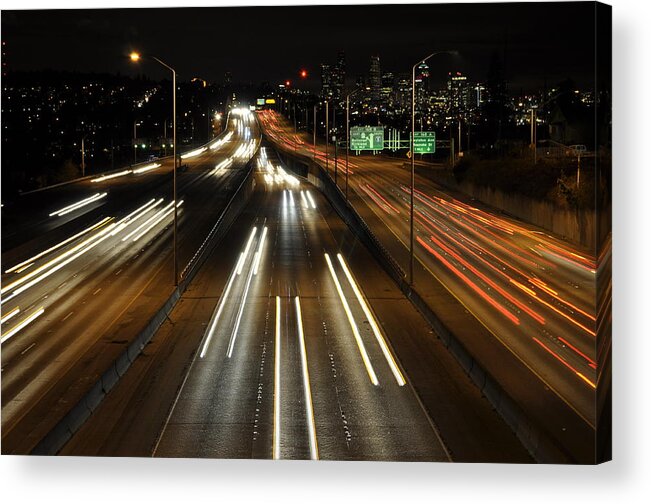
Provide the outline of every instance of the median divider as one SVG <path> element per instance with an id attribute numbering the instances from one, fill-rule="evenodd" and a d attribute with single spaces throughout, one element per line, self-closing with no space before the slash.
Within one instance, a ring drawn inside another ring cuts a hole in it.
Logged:
<path id="1" fill-rule="evenodd" d="M 429 305 L 427 301 L 407 282 L 405 272 L 380 241 L 353 206 L 347 203 L 341 189 L 337 187 L 325 169 L 311 158 L 278 146 L 271 137 L 267 137 L 268 141 L 276 147 L 278 155 L 287 167 L 295 174 L 306 179 L 323 193 L 335 210 L 361 242 L 368 248 L 379 263 L 426 320 L 469 377 L 516 435 L 535 460 L 541 463 L 593 463 L 573 455 L 547 432 L 542 424 L 533 420 L 505 389 L 468 350 L 462 341 L 446 326 Z"/>
<path id="2" fill-rule="evenodd" d="M 128 370 L 131 365 L 138 357 L 172 311 L 183 293 L 215 247 L 221 240 L 249 200 L 255 186 L 253 163 L 250 159 L 245 168 L 245 175 L 209 233 L 197 252 L 183 271 L 179 285 L 129 345 L 95 382 L 88 391 L 36 446 L 30 453 L 37 455 L 56 455 L 61 449 L 81 427 L 101 403 L 104 398 Z"/>

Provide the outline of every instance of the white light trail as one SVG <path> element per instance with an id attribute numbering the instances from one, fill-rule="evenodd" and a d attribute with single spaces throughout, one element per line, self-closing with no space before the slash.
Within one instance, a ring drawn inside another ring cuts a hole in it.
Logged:
<path id="1" fill-rule="evenodd" d="M 237 275 L 241 275 L 243 267 L 245 261 L 251 246 L 252 242 L 253 241 L 257 231 L 257 227 L 253 227 L 250 237 L 245 248 L 244 252 L 242 252 L 240 257 L 240 261 L 238 262 Z"/>
<path id="2" fill-rule="evenodd" d="M 22 329 L 28 325 L 37 318 L 45 312 L 44 308 L 42 307 L 31 313 L 28 317 L 27 317 L 20 322 L 15 326 L 9 330 L 4 332 L 0 341 L 0 345 L 4 343 Z"/>
<path id="3" fill-rule="evenodd" d="M 159 163 L 153 163 L 133 170 L 134 175 L 135 174 L 139 174 L 151 171 L 158 168 L 163 165 Z"/>
<path id="4" fill-rule="evenodd" d="M 157 219 L 148 227 L 139 234 L 133 238 L 134 243 L 136 241 L 146 234 L 165 218 L 169 215 L 173 213 L 174 209 L 173 207 L 169 209 L 162 215 Z M 182 206 L 184 200 L 180 200 L 176 206 L 178 208 Z"/>
<path id="5" fill-rule="evenodd" d="M 98 182 L 102 182 L 106 180 L 112 179 L 126 175 L 132 173 L 132 170 L 128 169 L 116 173 L 105 175 L 103 175 L 97 178 L 93 179 L 90 181 L 94 183 Z"/>
<path id="6" fill-rule="evenodd" d="M 309 435 L 311 460 L 315 460 L 319 459 L 315 424 L 313 406 L 308 367 L 305 341 L 303 327 L 302 315 L 299 297 L 295 296 L 295 301 L 299 339 L 299 344 L 301 352 L 301 358 L 303 377 L 303 382 Z"/>
<path id="7" fill-rule="evenodd" d="M 262 251 L 265 241 L 268 229 L 265 225 L 262 235 L 259 247 L 255 257 L 254 260 L 253 275 L 257 275 L 259 267 L 261 260 Z"/>
<path id="8" fill-rule="evenodd" d="M 56 250 L 85 234 L 104 225 L 110 221 L 113 217 L 106 217 L 97 223 L 76 234 L 46 250 L 6 270 L 5 273 L 18 272 L 22 267 L 30 264 L 31 263 L 47 254 Z"/>
<path id="9" fill-rule="evenodd" d="M 294 208 L 293 207 L 295 206 L 293 194 L 293 191 L 289 190 L 288 193 L 289 193 L 290 203 L 290 207 Z"/>
<path id="10" fill-rule="evenodd" d="M 228 133 L 223 137 L 210 144 L 209 149 L 214 150 L 220 147 L 225 143 L 230 140 L 230 139 L 233 134 L 232 130 L 231 132 Z"/>
<path id="11" fill-rule="evenodd" d="M 276 295 L 276 309 L 275 332 L 275 354 L 274 377 L 274 414 L 273 437 L 273 459 L 276 460 L 280 459 L 280 361 L 281 341 L 280 322 L 281 314 L 280 297 Z"/>
<path id="12" fill-rule="evenodd" d="M 377 386 L 379 382 L 373 368 L 363 342 L 357 326 L 355 322 L 348 304 L 328 254 L 326 252 L 325 258 L 342 304 L 355 338 L 359 350 L 363 361 L 372 384 Z"/>
<path id="13" fill-rule="evenodd" d="M 32 286 L 38 283 L 62 268 L 90 250 L 110 236 L 111 235 L 107 233 L 114 228 L 116 224 L 112 223 L 107 228 L 93 236 L 89 241 L 98 238 L 83 249 L 71 257 L 60 263 L 33 280 L 15 290 L 10 296 L 2 299 L 2 303 L 9 300 L 23 292 Z"/>
<path id="14" fill-rule="evenodd" d="M 381 348 L 387 362 L 399 386 L 404 386 L 406 382 L 394 359 L 371 311 L 368 305 L 362 295 L 360 290 L 344 260 L 341 254 L 337 254 L 337 257 L 364 313 Z"/>
<path id="15" fill-rule="evenodd" d="M 309 208 L 309 204 L 305 195 L 304 191 L 301 190 L 301 197 L 305 208 Z"/>
<path id="16" fill-rule="evenodd" d="M 204 358 L 208 348 L 210 342 L 213 336 L 216 329 L 217 325 L 230 291 L 233 283 L 236 277 L 236 268 L 234 268 L 231 274 L 225 290 L 220 299 L 217 310 L 209 329 L 207 335 L 206 339 L 203 346 L 200 354 L 200 358 Z"/>
<path id="17" fill-rule="evenodd" d="M 310 202 L 312 208 L 315 209 L 316 209 L 316 206 L 311 194 L 309 191 L 306 191 L 307 196 Z"/>
<path id="18" fill-rule="evenodd" d="M 237 314 L 235 324 L 232 332 L 231 337 L 228 348 L 227 353 L 228 358 L 231 358 L 233 351 L 235 342 L 238 334 L 242 316 L 246 304 L 248 293 L 250 288 L 251 282 L 253 275 L 253 269 L 251 268 L 247 277 L 244 291 Z"/>
<path id="19" fill-rule="evenodd" d="M 20 308 L 19 307 L 15 307 L 7 313 L 6 314 L 2 316 L 0 323 L 3 324 L 12 318 L 20 312 Z"/>
<path id="20" fill-rule="evenodd" d="M 125 241 L 129 239 L 140 232 L 140 230 L 144 228 L 153 221 L 155 220 L 167 211 L 173 207 L 173 203 L 171 200 L 167 205 L 150 217 L 148 219 L 122 238 L 122 241 Z"/>
<path id="21" fill-rule="evenodd" d="M 32 271 L 7 285 L 3 286 L 0 290 L 0 295 L 14 288 L 19 286 L 48 268 L 53 265 L 74 254 L 78 250 L 83 248 L 97 238 L 106 233 L 108 229 L 112 229 L 115 225 L 115 222 L 107 228 L 99 232 L 82 242 Z M 3 303 L 9 299 L 6 298 L 2 300 Z"/>
<path id="22" fill-rule="evenodd" d="M 106 192 L 102 193 L 97 193 L 90 197 L 84 199 L 80 201 L 55 211 L 49 214 L 50 217 L 55 216 L 62 216 L 81 208 L 101 199 L 107 196 Z"/>
<path id="23" fill-rule="evenodd" d="M 229 157 L 216 165 L 211 174 L 216 174 L 221 170 L 231 165 L 233 161 L 232 157 Z"/>
<path id="24" fill-rule="evenodd" d="M 201 154 L 208 149 L 206 147 L 202 147 L 181 155 L 181 159 L 185 159 L 197 156 Z"/>
<path id="25" fill-rule="evenodd" d="M 159 199 L 160 200 L 153 199 L 148 202 L 144 205 L 135 210 L 123 218 L 118 221 L 115 229 L 111 232 L 111 236 L 114 236 L 122 230 L 128 226 L 134 223 L 141 217 L 156 207 L 163 202 L 163 198 Z"/>

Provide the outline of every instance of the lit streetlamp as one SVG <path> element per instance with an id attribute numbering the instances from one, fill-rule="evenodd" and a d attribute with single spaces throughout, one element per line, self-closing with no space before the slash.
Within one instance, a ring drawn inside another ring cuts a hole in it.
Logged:
<path id="1" fill-rule="evenodd" d="M 412 99 L 411 122 L 410 159 L 411 157 L 411 177 L 410 200 L 410 253 L 409 276 L 409 284 L 413 286 L 414 252 L 414 197 L 415 175 L 414 137 L 415 135 L 415 74 L 417 66 L 438 54 L 452 54 L 456 51 L 439 51 L 430 54 L 417 62 L 412 67 Z"/>
<path id="2" fill-rule="evenodd" d="M 360 87 L 349 93 L 346 97 L 346 158 L 345 191 L 345 199 L 348 204 L 348 188 L 349 166 L 350 128 L 349 114 L 350 104 L 350 98 L 360 91 L 363 90 L 369 90 L 371 87 L 362 88 Z"/>
<path id="3" fill-rule="evenodd" d="M 133 129 L 133 136 L 134 156 L 134 165 L 137 164 L 137 127 L 141 124 L 134 120 Z"/>
<path id="4" fill-rule="evenodd" d="M 172 72 L 173 102 L 173 109 L 172 113 L 173 123 L 173 186 L 173 251 L 174 273 L 174 285 L 178 286 L 179 282 L 178 267 L 177 244 L 177 182 L 176 177 L 177 173 L 177 156 L 176 152 L 177 146 L 176 134 L 177 130 L 176 103 L 176 71 L 170 66 L 156 57 L 149 55 L 148 57 L 155 61 Z M 142 59 L 142 54 L 135 52 L 131 52 L 130 56 L 131 62 L 137 62 Z"/>

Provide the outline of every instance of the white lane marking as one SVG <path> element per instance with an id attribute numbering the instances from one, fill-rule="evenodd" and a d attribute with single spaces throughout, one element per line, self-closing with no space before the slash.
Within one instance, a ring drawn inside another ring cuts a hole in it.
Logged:
<path id="1" fill-rule="evenodd" d="M 62 322 L 63 322 L 69 318 L 73 313 L 74 312 L 71 312 L 67 314 L 62 320 Z"/>
<path id="2" fill-rule="evenodd" d="M 280 322 L 280 297 L 276 295 L 276 309 L 275 332 L 275 344 L 274 389 L 274 414 L 273 437 L 273 459 L 276 460 L 280 459 L 280 355 L 281 345 Z"/>
<path id="3" fill-rule="evenodd" d="M 307 360 L 307 355 L 303 327 L 302 315 L 299 297 L 296 295 L 295 300 L 300 347 L 303 376 L 303 382 L 306 407 L 306 414 L 308 421 L 308 425 L 310 445 L 311 460 L 318 460 L 319 458 L 315 424 L 312 398 Z"/>
<path id="4" fill-rule="evenodd" d="M 363 361 L 372 384 L 377 386 L 379 383 L 376 375 L 369 358 L 357 326 L 355 322 L 348 304 L 328 254 L 326 252 L 325 256 L 328 266 L 342 304 L 355 338 L 359 350 Z"/>
<path id="5" fill-rule="evenodd" d="M 100 292 L 102 289 L 101 287 L 99 288 L 93 292 L 93 296 Z"/>
<path id="6" fill-rule="evenodd" d="M 22 351 L 20 355 L 24 355 L 26 353 L 37 344 L 35 342 L 31 344 L 26 348 Z"/>
<path id="7" fill-rule="evenodd" d="M 341 254 L 337 254 L 338 259 L 364 313 L 369 323 L 386 359 L 399 386 L 404 386 L 406 382 L 394 359 L 371 311 L 361 293 Z"/>

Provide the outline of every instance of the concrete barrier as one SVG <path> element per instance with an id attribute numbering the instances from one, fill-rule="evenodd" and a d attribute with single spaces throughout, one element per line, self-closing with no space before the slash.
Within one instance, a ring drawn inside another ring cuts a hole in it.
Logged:
<path id="1" fill-rule="evenodd" d="M 246 167 L 246 175 L 223 210 L 208 236 L 185 270 L 185 274 L 177 287 L 136 337 L 99 378 L 88 391 L 35 447 L 30 453 L 37 455 L 56 455 L 62 448 L 90 417 L 105 397 L 127 371 L 172 311 L 179 299 L 214 248 L 218 244 L 242 210 L 253 192 L 254 185 L 253 164 L 251 160 Z"/>

